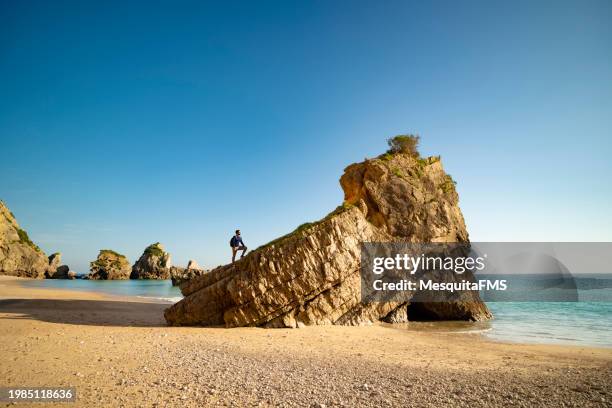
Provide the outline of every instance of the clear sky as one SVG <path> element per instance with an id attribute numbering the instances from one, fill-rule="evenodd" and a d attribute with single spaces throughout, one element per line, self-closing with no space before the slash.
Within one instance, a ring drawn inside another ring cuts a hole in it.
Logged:
<path id="1" fill-rule="evenodd" d="M 321 218 L 343 201 L 338 179 L 346 165 L 384 152 L 386 137 L 414 131 L 422 136 L 422 155 L 441 155 L 447 171 L 455 178 L 468 229 L 473 241 L 612 241 L 612 1 L 599 1 L 255 1 L 184 2 L 2 1 L 0 7 L 0 195 L 35 242 L 48 253 L 59 251 L 74 271 L 85 272 L 101 247 L 124 253 L 133 263 L 148 244 L 161 240 L 179 265 L 191 258 L 208 267 L 229 261 L 228 242 L 235 227 L 242 229 L 246 245 L 253 248 L 289 231 L 301 223 Z"/>

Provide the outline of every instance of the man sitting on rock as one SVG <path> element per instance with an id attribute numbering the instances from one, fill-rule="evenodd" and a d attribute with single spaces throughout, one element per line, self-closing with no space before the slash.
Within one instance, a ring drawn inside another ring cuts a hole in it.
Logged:
<path id="1" fill-rule="evenodd" d="M 241 237 L 240 230 L 236 230 L 235 233 L 236 235 L 233 236 L 230 241 L 230 245 L 232 249 L 232 264 L 235 260 L 235 257 L 237 252 L 241 250 L 242 251 L 241 258 L 244 257 L 246 250 L 247 252 L 247 248 L 244 244 Z"/>

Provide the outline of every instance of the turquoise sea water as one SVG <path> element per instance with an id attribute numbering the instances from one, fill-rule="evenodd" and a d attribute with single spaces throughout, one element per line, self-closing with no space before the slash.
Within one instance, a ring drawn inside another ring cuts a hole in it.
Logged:
<path id="1" fill-rule="evenodd" d="M 539 343 L 586 345 L 612 347 L 612 302 L 489 302 L 488 305 L 495 317 L 491 324 L 490 330 L 486 334 L 495 339 L 506 341 Z"/>
<path id="2" fill-rule="evenodd" d="M 173 303 L 183 298 L 178 287 L 173 287 L 170 280 L 86 280 L 82 279 L 68 280 L 45 279 L 43 280 L 28 280 L 23 282 L 24 286 L 44 288 L 53 288 L 83 291 L 98 292 L 118 296 L 129 296 L 147 299 L 160 302 Z"/>
<path id="3" fill-rule="evenodd" d="M 595 302 L 487 302 L 495 317 L 493 321 L 475 323 L 457 322 L 410 323 L 408 330 L 415 330 L 479 332 L 486 336 L 502 341 L 580 345 L 612 347 L 612 302 L 599 301 Z M 32 280 L 23 282 L 25 286 L 45 288 L 52 288 L 99 292 L 121 296 L 131 296 L 154 301 L 173 303 L 183 298 L 178 288 L 172 286 L 170 281 L 140 280 L 106 281 L 84 280 Z M 612 299 L 612 288 L 592 287 L 598 293 L 598 298 Z"/>

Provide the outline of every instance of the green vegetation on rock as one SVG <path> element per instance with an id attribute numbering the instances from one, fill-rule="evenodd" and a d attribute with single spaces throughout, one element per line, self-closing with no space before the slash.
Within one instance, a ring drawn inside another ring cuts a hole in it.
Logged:
<path id="1" fill-rule="evenodd" d="M 26 231 L 20 228 L 17 228 L 17 232 L 19 237 L 19 242 L 28 245 L 34 249 L 39 252 L 42 252 L 40 248 L 35 244 L 31 241 Z"/>
<path id="2" fill-rule="evenodd" d="M 159 242 L 152 244 L 147 247 L 144 252 L 145 253 L 153 256 L 162 257 L 164 256 L 164 252 Z"/>
<path id="3" fill-rule="evenodd" d="M 260 250 L 290 238 L 304 232 L 336 215 L 340 214 L 348 210 L 354 206 L 344 201 L 343 204 L 337 207 L 323 218 L 317 221 L 311 222 L 307 222 L 300 225 L 295 229 L 291 232 L 287 234 L 273 240 L 257 248 L 256 250 Z"/>
<path id="4" fill-rule="evenodd" d="M 110 261 L 110 266 L 117 268 L 121 268 L 121 258 L 123 258 L 127 263 L 127 259 L 124 255 L 120 254 L 113 250 L 107 249 L 102 249 L 99 253 L 98 258 L 94 261 L 90 262 L 90 267 L 96 266 L 102 268 L 107 267 Z M 115 258 L 111 260 L 107 258 Z"/>
<path id="5" fill-rule="evenodd" d="M 108 249 L 104 249 L 100 250 L 98 258 L 104 255 L 111 255 L 117 257 L 124 257 L 125 259 L 125 255 L 120 254 L 113 250 Z"/>
<path id="6" fill-rule="evenodd" d="M 442 191 L 445 193 L 453 192 L 455 191 L 456 181 L 455 182 L 451 175 L 447 174 L 444 179 L 444 181 L 442 185 L 441 186 Z"/>
<path id="7" fill-rule="evenodd" d="M 399 154 L 397 153 L 406 154 L 415 157 L 419 157 L 418 146 L 420 139 L 419 135 L 406 134 L 408 135 L 400 135 L 390 138 L 387 140 L 389 147 L 387 154 Z"/>

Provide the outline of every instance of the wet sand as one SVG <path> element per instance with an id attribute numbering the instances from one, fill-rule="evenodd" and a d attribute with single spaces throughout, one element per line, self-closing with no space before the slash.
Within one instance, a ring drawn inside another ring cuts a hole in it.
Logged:
<path id="1" fill-rule="evenodd" d="M 351 327 L 314 327 L 290 329 L 166 327 L 163 318 L 164 305 L 86 292 L 21 287 L 19 278 L 0 277 L 0 340 L 2 347 L 0 370 L 1 386 L 18 387 L 48 387 L 71 386 L 77 388 L 77 403 L 36 404 L 30 406 L 123 406 L 127 407 L 170 406 L 192 407 L 211 406 L 369 406 L 373 407 L 498 406 L 612 406 L 612 350 L 585 347 L 513 344 L 494 342 L 475 334 L 407 330 L 385 326 Z"/>

